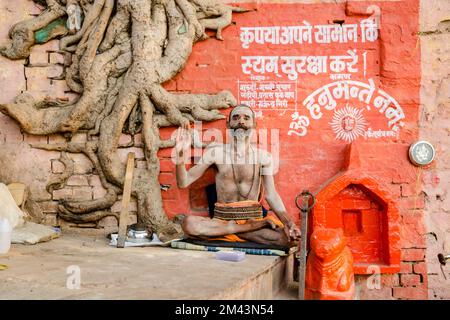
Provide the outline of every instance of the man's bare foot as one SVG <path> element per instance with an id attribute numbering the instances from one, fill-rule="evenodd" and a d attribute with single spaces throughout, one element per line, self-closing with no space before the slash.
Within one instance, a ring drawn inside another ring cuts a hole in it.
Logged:
<path id="1" fill-rule="evenodd" d="M 277 228 L 277 226 L 274 222 L 269 219 L 264 220 L 248 219 L 247 222 L 247 224 L 249 224 L 255 227 L 255 229 L 260 229 L 268 227 L 268 228 L 273 229 L 273 230 Z"/>

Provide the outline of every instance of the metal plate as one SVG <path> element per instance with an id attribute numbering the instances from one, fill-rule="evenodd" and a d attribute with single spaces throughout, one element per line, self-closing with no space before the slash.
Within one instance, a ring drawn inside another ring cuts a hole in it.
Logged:
<path id="1" fill-rule="evenodd" d="M 423 140 L 415 143 L 410 146 L 409 151 L 409 156 L 410 160 L 414 165 L 419 166 L 425 166 L 429 164 L 434 160 L 435 156 L 435 150 L 431 143 Z"/>

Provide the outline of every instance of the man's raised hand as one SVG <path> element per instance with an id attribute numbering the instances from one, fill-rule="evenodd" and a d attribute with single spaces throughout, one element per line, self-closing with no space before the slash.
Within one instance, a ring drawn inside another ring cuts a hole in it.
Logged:
<path id="1" fill-rule="evenodd" d="M 190 130 L 183 127 L 180 127 L 177 129 L 176 140 L 175 148 L 176 152 L 176 164 L 184 164 L 189 156 L 192 141 L 191 134 Z"/>

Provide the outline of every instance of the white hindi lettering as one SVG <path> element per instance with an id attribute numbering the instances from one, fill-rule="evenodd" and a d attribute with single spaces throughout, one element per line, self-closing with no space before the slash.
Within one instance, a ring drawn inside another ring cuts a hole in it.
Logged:
<path id="1" fill-rule="evenodd" d="M 378 23 L 373 19 L 369 18 L 361 21 L 360 24 L 338 24 L 312 25 L 307 21 L 303 21 L 303 25 L 283 26 L 266 26 L 240 27 L 240 40 L 243 48 L 248 49 L 252 43 L 263 45 L 266 44 L 283 45 L 302 44 L 312 44 L 313 42 L 321 44 L 358 42 L 358 26 L 361 30 L 361 42 L 375 42 L 378 38 Z"/>
<path id="2" fill-rule="evenodd" d="M 372 105 L 389 120 L 388 125 L 393 131 L 399 131 L 399 127 L 403 127 L 404 123 L 400 120 L 405 119 L 405 115 L 403 110 L 396 100 L 380 88 L 375 96 L 374 94 L 376 90 L 374 80 L 369 79 L 369 84 L 357 81 L 346 80 L 334 82 L 317 89 L 304 100 L 303 104 L 309 112 L 312 119 L 319 120 L 323 115 L 321 108 L 332 111 L 336 106 L 336 99 L 343 99 L 348 100 L 353 99 L 357 99 L 361 102 L 367 105 Z"/>
<path id="3" fill-rule="evenodd" d="M 358 71 L 358 69 L 354 67 L 358 62 L 358 55 L 356 54 L 356 50 L 348 50 L 348 56 L 331 56 L 330 59 L 330 71 L 336 73 L 341 73 L 345 71 L 346 70 L 350 73 L 354 73 Z"/>
<path id="4" fill-rule="evenodd" d="M 242 64 L 242 72 L 245 74 L 258 74 L 273 73 L 278 74 L 278 56 L 243 56 L 242 59 L 245 60 Z"/>
<path id="5" fill-rule="evenodd" d="M 292 122 L 291 122 L 289 127 L 290 129 L 287 134 L 290 136 L 293 135 L 301 136 L 305 136 L 307 133 L 307 127 L 309 126 L 310 122 L 308 117 L 299 115 L 300 114 L 296 111 L 291 115 L 292 119 Z"/>
<path id="6" fill-rule="evenodd" d="M 249 75 L 260 74 L 272 74 L 279 75 L 280 72 L 288 77 L 288 79 L 293 81 L 298 79 L 299 75 L 307 73 L 315 75 L 328 73 L 329 70 L 332 73 L 345 73 L 350 74 L 359 72 L 357 65 L 359 58 L 355 50 L 348 50 L 348 55 L 336 56 L 249 56 L 242 56 L 242 72 Z"/>
<path id="7" fill-rule="evenodd" d="M 362 20 L 360 24 L 361 30 L 361 40 L 363 43 L 366 42 L 373 42 L 377 40 L 378 38 L 378 26 L 375 19 L 373 19 L 369 18 L 369 19 Z"/>
<path id="8" fill-rule="evenodd" d="M 405 115 L 402 108 L 400 106 L 397 101 L 390 96 L 385 92 L 383 90 L 379 90 L 378 95 L 374 100 L 373 105 L 378 109 L 380 113 L 385 114 L 386 118 L 390 120 L 388 124 L 394 131 L 399 131 L 399 126 L 403 127 L 404 123 L 399 120 L 405 119 Z"/>
<path id="9" fill-rule="evenodd" d="M 296 104 L 296 82 L 277 82 L 273 81 L 251 82 L 244 82 L 238 81 L 239 97 L 239 103 L 246 104 L 257 109 L 273 109 L 285 112 L 289 107 L 293 108 Z"/>
<path id="10" fill-rule="evenodd" d="M 312 43 L 312 26 L 308 22 L 304 21 L 305 26 L 287 26 L 281 27 L 281 31 L 279 40 L 282 45 L 298 43 L 298 44 L 307 43 Z"/>
<path id="11" fill-rule="evenodd" d="M 373 129 L 369 127 L 365 133 L 366 138 L 374 138 L 393 137 L 398 137 L 399 132 L 394 130 L 387 131 L 381 130 L 373 130 Z"/>

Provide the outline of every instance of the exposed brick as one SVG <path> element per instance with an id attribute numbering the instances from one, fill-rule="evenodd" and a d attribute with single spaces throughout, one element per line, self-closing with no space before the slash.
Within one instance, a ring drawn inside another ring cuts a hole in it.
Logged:
<path id="1" fill-rule="evenodd" d="M 122 208 L 122 201 L 116 201 L 111 207 L 111 212 L 120 212 L 120 211 Z"/>
<path id="2" fill-rule="evenodd" d="M 161 184 L 167 184 L 172 186 L 176 186 L 176 179 L 174 173 L 161 173 L 159 176 L 159 180 Z"/>
<path id="3" fill-rule="evenodd" d="M 169 159 L 163 158 L 165 159 L 160 159 L 160 171 L 163 172 L 168 172 L 173 173 L 175 169 L 175 165 L 172 160 L 173 159 Z"/>
<path id="4" fill-rule="evenodd" d="M 135 135 L 134 136 L 134 146 L 137 147 L 143 147 L 143 145 L 142 134 L 137 134 Z"/>
<path id="5" fill-rule="evenodd" d="M 49 59 L 51 64 L 64 64 L 64 55 L 60 53 L 56 52 L 53 52 L 49 53 Z"/>
<path id="6" fill-rule="evenodd" d="M 83 132 L 78 132 L 73 135 L 71 139 L 71 142 L 82 143 L 86 142 L 87 140 L 87 134 Z"/>
<path id="7" fill-rule="evenodd" d="M 47 92 L 47 95 L 50 96 L 50 93 L 47 91 L 50 81 L 47 77 L 48 71 L 48 67 L 25 67 L 25 76 L 27 80 L 27 91 L 38 92 L 43 92 L 41 91 Z M 34 93 L 33 96 L 36 100 L 38 98 Z"/>
<path id="8" fill-rule="evenodd" d="M 123 163 L 126 163 L 129 151 L 130 152 L 134 152 L 135 154 L 135 159 L 143 159 L 144 157 L 144 153 L 142 148 L 137 148 L 133 147 L 131 148 L 121 148 L 117 149 L 117 153 L 120 159 Z"/>
<path id="9" fill-rule="evenodd" d="M 48 143 L 51 144 L 62 143 L 66 142 L 66 138 L 65 140 L 64 136 L 57 134 L 53 134 L 48 136 Z"/>
<path id="10" fill-rule="evenodd" d="M 425 237 L 423 232 L 419 232 L 417 228 L 417 226 L 408 224 L 409 225 L 403 225 L 402 228 L 402 247 L 404 248 L 425 247 Z M 404 260 L 407 261 L 415 261 L 413 260 Z"/>
<path id="11" fill-rule="evenodd" d="M 52 78 L 60 77 L 63 73 L 63 66 L 57 65 L 50 65 L 47 70 L 47 77 Z"/>
<path id="12" fill-rule="evenodd" d="M 402 213 L 402 223 L 406 225 L 406 224 L 413 225 L 422 224 L 423 218 L 423 216 L 421 212 L 418 212 L 418 210 L 404 210 Z"/>
<path id="13" fill-rule="evenodd" d="M 71 199 L 72 197 L 72 189 L 70 188 L 64 188 L 62 189 L 54 190 L 53 193 L 53 200 L 60 200 Z"/>
<path id="14" fill-rule="evenodd" d="M 400 285 L 399 282 L 399 275 L 397 274 L 382 274 L 381 277 L 381 281 L 382 285 L 390 288 L 395 287 Z"/>
<path id="15" fill-rule="evenodd" d="M 426 250 L 424 249 L 403 249 L 402 254 L 402 260 L 405 261 L 412 261 L 410 262 L 419 261 L 423 261 L 425 260 L 425 256 Z"/>
<path id="16" fill-rule="evenodd" d="M 401 193 L 402 197 L 409 197 L 415 195 L 419 194 L 418 193 L 416 190 L 416 185 L 412 183 L 410 184 L 401 184 Z"/>
<path id="17" fill-rule="evenodd" d="M 47 136 L 41 136 L 28 134 L 24 134 L 24 141 L 31 144 L 38 143 L 44 143 L 46 144 L 48 139 Z"/>
<path id="18" fill-rule="evenodd" d="M 101 186 L 94 186 L 92 190 L 93 194 L 93 199 L 97 199 L 102 198 L 107 194 L 107 190 L 105 189 L 100 185 Z"/>
<path id="19" fill-rule="evenodd" d="M 56 159 L 52 159 L 51 162 L 52 173 L 56 173 L 55 174 L 64 172 L 65 168 L 64 164 L 60 161 Z"/>
<path id="20" fill-rule="evenodd" d="M 89 185 L 87 177 L 82 175 L 72 175 L 67 181 L 67 185 L 72 186 L 85 186 Z"/>
<path id="21" fill-rule="evenodd" d="M 425 262 L 418 262 L 413 265 L 413 270 L 415 274 L 421 274 L 425 275 L 427 272 L 427 266 Z"/>
<path id="22" fill-rule="evenodd" d="M 402 286 L 406 287 L 410 287 L 415 286 L 413 287 L 420 285 L 420 279 L 421 281 L 420 275 L 410 274 L 401 274 L 400 277 L 400 282 Z"/>
<path id="23" fill-rule="evenodd" d="M 92 200 L 92 188 L 90 187 L 73 187 L 72 198 L 74 200 Z"/>
<path id="24" fill-rule="evenodd" d="M 44 202 L 39 202 L 39 205 L 41 209 L 44 213 L 54 213 L 58 212 L 58 208 L 59 202 L 57 201 L 42 201 Z"/>
<path id="25" fill-rule="evenodd" d="M 393 296 L 398 299 L 407 300 L 422 300 L 427 299 L 428 293 L 427 289 L 423 287 L 395 287 L 397 288 L 393 288 Z"/>
<path id="26" fill-rule="evenodd" d="M 400 273 L 405 274 L 409 274 L 413 272 L 412 265 L 412 263 L 408 262 L 402 262 L 400 266 Z"/>
<path id="27" fill-rule="evenodd" d="M 398 201 L 399 204 L 403 207 L 407 209 L 423 209 L 425 206 L 425 200 L 423 194 L 419 194 L 418 196 L 414 196 L 405 198 L 400 198 Z"/>
<path id="28" fill-rule="evenodd" d="M 22 133 L 18 130 L 11 130 L 7 131 L 4 137 L 6 143 L 13 144 L 21 143 L 24 139 L 24 137 Z"/>
<path id="29" fill-rule="evenodd" d="M 179 190 L 178 188 L 171 188 L 165 191 L 161 191 L 161 195 L 163 200 L 169 200 L 167 199 L 173 200 L 175 200 L 179 199 L 180 195 Z"/>
<path id="30" fill-rule="evenodd" d="M 47 51 L 46 47 L 42 45 L 37 45 L 32 47 L 30 52 L 29 61 L 30 65 L 47 65 L 49 61 L 49 54 Z"/>
<path id="31" fill-rule="evenodd" d="M 393 299 L 392 294 L 392 288 L 384 287 L 383 287 L 379 289 L 374 289 L 370 290 L 365 288 L 360 291 L 360 297 L 358 297 L 362 300 L 391 300 Z"/>
<path id="32" fill-rule="evenodd" d="M 69 157 L 71 157 L 74 161 L 74 173 L 77 174 L 83 174 L 92 173 L 92 172 L 94 168 L 92 162 L 83 154 L 70 154 Z"/>
<path id="33" fill-rule="evenodd" d="M 97 175 L 92 175 L 88 176 L 89 185 L 94 186 L 94 187 L 97 186 L 102 186 L 102 184 L 99 176 Z"/>
<path id="34" fill-rule="evenodd" d="M 114 217 L 112 216 L 108 216 L 104 218 L 99 222 L 99 227 L 109 228 L 113 227 L 117 227 L 118 225 L 117 219 Z"/>
<path id="35" fill-rule="evenodd" d="M 119 140 L 119 146 L 128 145 L 130 142 L 131 144 L 132 139 L 131 135 L 125 134 L 121 134 Z"/>

